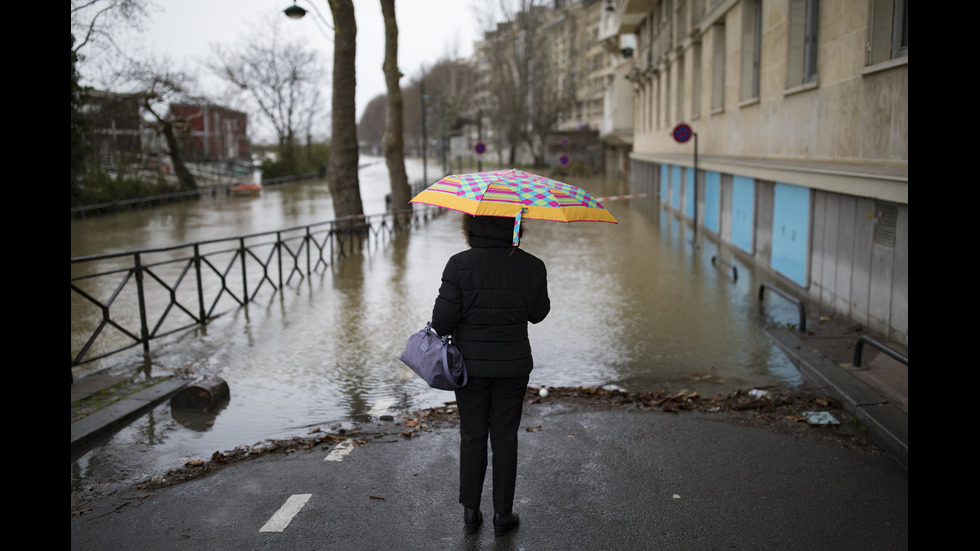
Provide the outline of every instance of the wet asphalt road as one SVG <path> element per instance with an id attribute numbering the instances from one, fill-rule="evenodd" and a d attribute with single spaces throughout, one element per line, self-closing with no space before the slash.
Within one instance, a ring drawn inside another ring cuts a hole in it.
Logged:
<path id="1" fill-rule="evenodd" d="M 453 428 L 440 428 L 411 439 L 385 436 L 349 450 L 339 461 L 324 461 L 330 450 L 271 455 L 233 465 L 201 479 L 153 491 L 121 491 L 85 504 L 89 512 L 71 518 L 71 549 L 379 549 L 697 549 L 892 550 L 908 548 L 908 472 L 887 455 L 825 439 L 780 433 L 767 427 L 729 423 L 727 414 L 642 412 L 633 410 L 602 410 L 560 403 L 526 405 L 520 438 L 520 463 L 515 510 L 521 514 L 521 527 L 497 539 L 488 520 L 476 535 L 464 534 L 461 508 L 455 500 L 458 434 Z M 489 472 L 482 508 L 491 513 Z M 299 503 L 291 514 L 275 515 L 288 503 Z"/>

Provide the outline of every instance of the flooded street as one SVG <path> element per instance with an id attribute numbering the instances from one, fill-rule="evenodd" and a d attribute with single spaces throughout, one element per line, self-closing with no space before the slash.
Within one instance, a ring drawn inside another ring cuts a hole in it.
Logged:
<path id="1" fill-rule="evenodd" d="M 230 386 L 231 400 L 210 425 L 172 417 L 168 404 L 160 406 L 72 463 L 72 490 L 107 480 L 131 480 L 162 473 L 191 459 L 268 439 L 307 434 L 311 428 L 368 420 L 384 407 L 394 413 L 438 405 L 453 399 L 453 394 L 430 389 L 397 359 L 409 335 L 422 328 L 429 319 L 446 259 L 465 247 L 457 213 L 448 213 L 365 252 L 339 261 L 328 269 L 222 316 L 203 327 L 153 342 L 148 367 L 138 352 L 119 353 L 112 371 L 158 375 L 179 369 L 222 377 Z M 739 280 L 733 281 L 730 271 L 712 266 L 716 244 L 707 239 L 699 251 L 690 245 L 691 233 L 672 216 L 658 211 L 654 198 L 606 202 L 619 224 L 528 221 L 521 246 L 547 263 L 552 309 L 546 320 L 530 329 L 536 367 L 530 376 L 532 385 L 571 386 L 614 385 L 631 390 L 697 391 L 708 396 L 735 389 L 777 385 L 795 387 L 801 383 L 794 367 L 764 335 L 757 297 L 759 281 L 748 266 L 738 264 Z M 333 212 L 326 186 L 321 182 L 267 188 L 258 199 L 215 198 L 72 222 L 72 257 L 237 235 L 329 220 Z M 382 213 L 388 184 L 383 160 L 362 158 L 361 183 L 366 214 Z M 623 185 L 571 178 L 565 181 L 585 188 L 596 196 L 624 194 Z M 780 323 L 795 321 L 796 309 L 770 301 L 766 313 Z M 420 164 L 408 162 L 410 181 L 422 179 Z M 430 165 L 429 180 L 438 179 L 439 171 Z"/>

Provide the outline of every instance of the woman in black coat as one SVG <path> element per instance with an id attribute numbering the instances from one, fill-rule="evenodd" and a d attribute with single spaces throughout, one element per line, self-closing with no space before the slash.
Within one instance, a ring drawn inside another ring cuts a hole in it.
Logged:
<path id="1" fill-rule="evenodd" d="M 542 261 L 512 244 L 513 218 L 464 215 L 463 230 L 470 248 L 451 257 L 446 265 L 432 315 L 432 327 L 440 335 L 452 334 L 464 358 L 469 379 L 467 386 L 455 392 L 460 416 L 460 473 L 459 500 L 464 508 L 464 524 L 468 532 L 474 533 L 482 522 L 480 504 L 487 463 L 487 437 L 493 450 L 493 497 L 495 535 L 500 536 L 519 524 L 518 515 L 512 511 L 515 491 L 517 462 L 517 438 L 524 396 L 533 364 L 527 328 L 529 323 L 541 322 L 550 311 L 545 265 Z"/>

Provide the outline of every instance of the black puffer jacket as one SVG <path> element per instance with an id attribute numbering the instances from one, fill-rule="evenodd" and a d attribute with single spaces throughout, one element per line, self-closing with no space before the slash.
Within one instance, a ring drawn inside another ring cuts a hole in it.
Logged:
<path id="1" fill-rule="evenodd" d="M 533 367 L 532 357 L 527 328 L 529 323 L 541 322 L 550 311 L 545 264 L 541 260 L 511 244 L 513 219 L 493 217 L 470 217 L 469 222 L 468 241 L 471 248 L 451 257 L 445 268 L 432 316 L 433 327 L 440 336 L 451 332 L 464 358 L 469 376 L 477 377 L 516 377 L 529 375 Z"/>

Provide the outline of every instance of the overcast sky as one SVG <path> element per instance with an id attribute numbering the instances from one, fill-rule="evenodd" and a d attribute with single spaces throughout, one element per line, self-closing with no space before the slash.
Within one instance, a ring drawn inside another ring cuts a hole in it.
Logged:
<path id="1" fill-rule="evenodd" d="M 314 23 L 316 12 L 311 9 L 314 1 L 324 19 L 333 24 L 326 0 L 301 0 L 296 3 L 310 11 L 305 18 L 297 21 L 288 20 L 281 11 L 291 5 L 293 0 L 154 0 L 157 8 L 152 11 L 144 32 L 130 39 L 158 56 L 163 56 L 206 72 L 201 63 L 212 54 L 212 44 L 233 45 L 249 31 L 249 26 L 276 17 L 282 17 L 284 30 L 308 40 L 310 47 L 321 49 L 327 70 L 332 67 L 333 44 L 324 34 L 332 31 Z M 474 5 L 485 6 L 488 0 L 396 0 L 396 13 L 399 29 L 399 66 L 407 77 L 418 77 L 422 65 L 430 66 L 443 57 L 470 57 L 473 41 L 479 37 L 479 25 Z M 377 95 L 386 93 L 382 65 L 384 57 L 384 24 L 379 0 L 354 0 L 357 27 L 357 116 L 359 120 L 367 103 Z M 323 92 L 329 106 L 329 87 Z M 402 80 L 403 87 L 409 82 L 407 78 Z M 329 73 L 323 82 L 328 85 Z"/>

